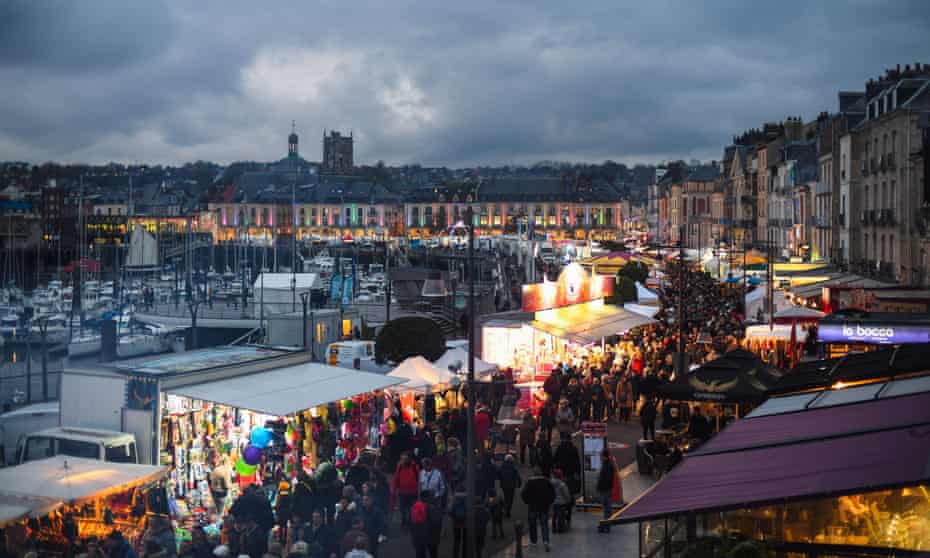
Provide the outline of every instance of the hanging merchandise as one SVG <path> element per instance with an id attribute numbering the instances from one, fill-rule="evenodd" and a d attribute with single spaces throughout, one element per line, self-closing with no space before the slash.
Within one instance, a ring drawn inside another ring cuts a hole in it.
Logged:
<path id="1" fill-rule="evenodd" d="M 250 435 L 250 440 L 252 445 L 260 449 L 264 449 L 266 447 L 272 442 L 273 436 L 272 432 L 266 428 L 258 426 L 253 428 Z"/>

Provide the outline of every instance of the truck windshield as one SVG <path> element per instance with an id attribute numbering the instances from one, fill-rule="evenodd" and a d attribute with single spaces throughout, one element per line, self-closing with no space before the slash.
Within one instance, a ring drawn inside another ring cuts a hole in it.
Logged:
<path id="1" fill-rule="evenodd" d="M 60 454 L 90 459 L 99 459 L 99 445 L 95 443 L 65 439 L 58 439 L 58 454 Z"/>

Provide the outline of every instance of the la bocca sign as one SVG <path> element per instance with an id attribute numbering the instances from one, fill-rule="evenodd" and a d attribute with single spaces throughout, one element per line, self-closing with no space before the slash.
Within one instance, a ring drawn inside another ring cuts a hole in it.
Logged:
<path id="1" fill-rule="evenodd" d="M 818 340 L 822 342 L 862 342 L 876 344 L 897 344 L 926 343 L 930 342 L 930 326 L 905 325 L 897 324 L 865 324 L 857 323 L 825 324 L 821 323 L 818 329 Z"/>

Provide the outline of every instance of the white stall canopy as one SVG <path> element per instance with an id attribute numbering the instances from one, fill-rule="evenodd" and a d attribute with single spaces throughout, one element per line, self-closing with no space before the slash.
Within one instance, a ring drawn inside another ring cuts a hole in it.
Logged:
<path id="1" fill-rule="evenodd" d="M 468 353 L 466 349 L 456 347 L 448 350 L 437 360 L 434 362 L 434 366 L 443 370 L 450 370 L 450 367 L 457 369 L 463 373 L 468 372 Z M 490 373 L 497 369 L 497 365 L 486 362 L 482 360 L 476 355 L 474 359 L 474 371 L 476 375 L 485 375 Z"/>
<path id="2" fill-rule="evenodd" d="M 414 356 L 406 359 L 387 375 L 404 383 L 396 388 L 400 391 L 421 390 L 428 390 L 434 387 L 446 387 L 458 384 L 458 379 L 452 372 L 438 368 L 421 356 Z"/>
<path id="3" fill-rule="evenodd" d="M 635 283 L 637 292 L 638 302 L 641 304 L 657 304 L 659 300 L 658 294 L 638 282 Z"/>
<path id="4" fill-rule="evenodd" d="M 121 492 L 157 480 L 165 474 L 166 468 L 159 466 L 109 462 L 60 455 L 48 459 L 33 461 L 0 470 L 0 499 L 10 496 L 31 499 L 45 499 L 66 504 L 75 504 Z"/>
<path id="5" fill-rule="evenodd" d="M 286 416 L 314 407 L 403 383 L 403 379 L 315 363 L 305 363 L 272 370 L 191 385 L 169 388 L 167 392 L 197 400 L 202 400 L 270 415 Z"/>

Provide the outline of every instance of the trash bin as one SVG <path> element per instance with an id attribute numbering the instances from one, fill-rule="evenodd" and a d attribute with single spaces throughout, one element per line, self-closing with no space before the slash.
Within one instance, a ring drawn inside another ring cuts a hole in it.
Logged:
<path id="1" fill-rule="evenodd" d="M 652 440 L 642 439 L 638 441 L 636 448 L 636 458 L 638 470 L 638 473 L 644 475 L 652 475 L 652 462 L 647 453 L 651 448 L 654 443 Z"/>

